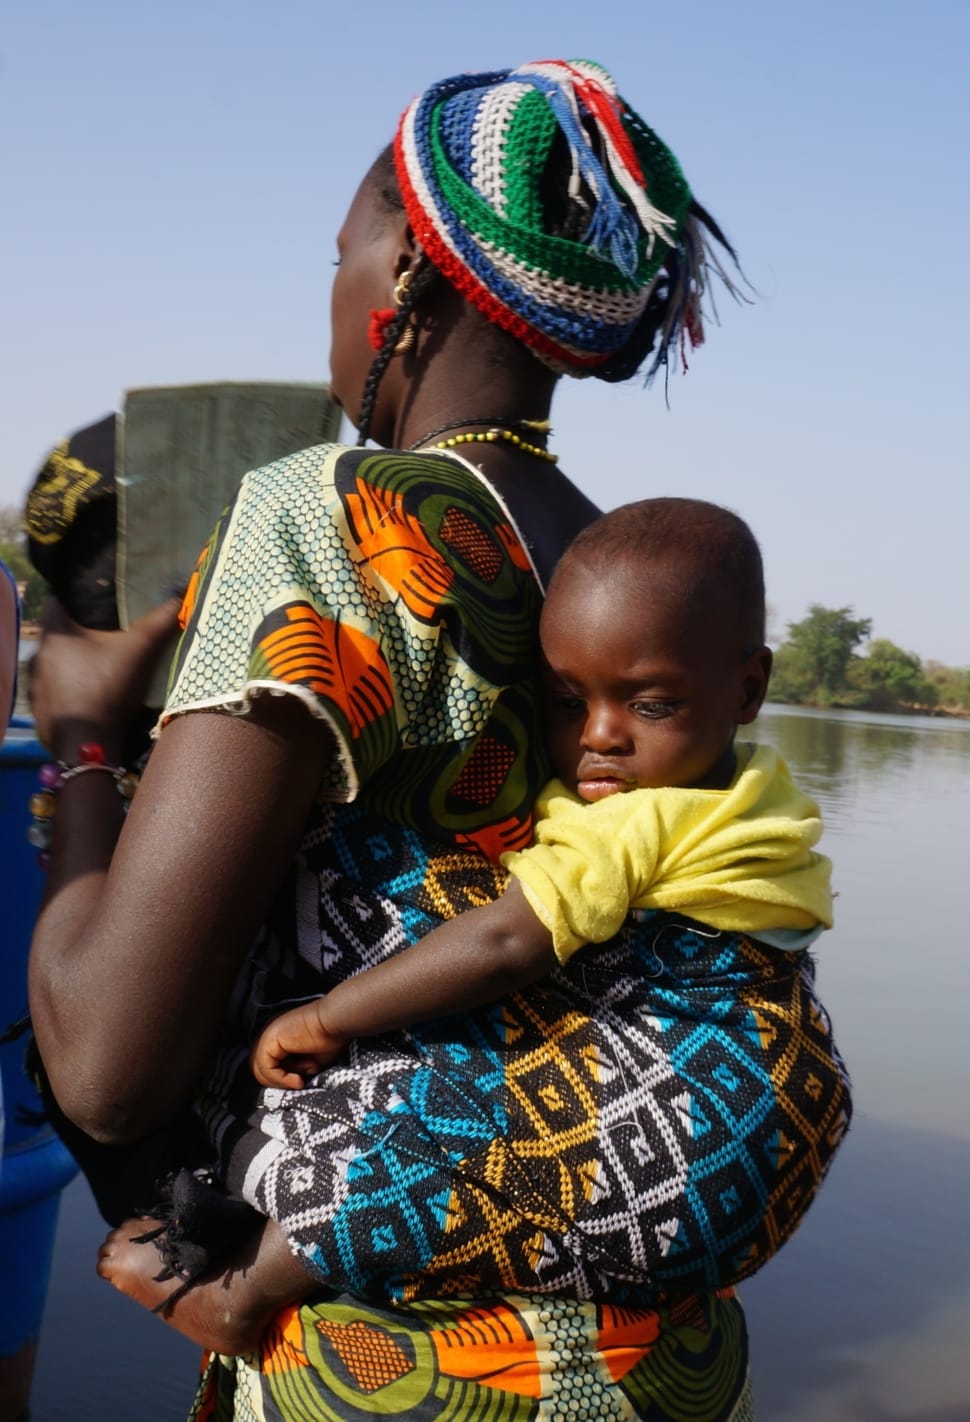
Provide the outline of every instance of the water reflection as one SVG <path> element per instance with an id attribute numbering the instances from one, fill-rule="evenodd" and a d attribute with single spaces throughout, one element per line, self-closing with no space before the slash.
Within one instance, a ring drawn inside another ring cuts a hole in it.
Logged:
<path id="1" fill-rule="evenodd" d="M 970 771 L 970 720 L 953 718 L 907 717 L 857 712 L 822 712 L 809 709 L 770 705 L 763 709 L 757 725 L 758 735 L 773 742 L 799 766 L 800 775 L 836 776 L 846 763 L 857 764 L 869 772 L 877 773 L 911 765 L 917 757 L 929 764 L 944 762 Z"/>
<path id="2" fill-rule="evenodd" d="M 835 861 L 836 928 L 818 942 L 819 982 L 853 1078 L 856 1104 L 854 1127 L 821 1197 L 796 1239 L 742 1291 L 749 1315 L 759 1419 L 782 1422 L 966 1422 L 970 1415 L 970 1364 L 965 1342 L 970 1326 L 970 1257 L 965 1204 L 970 1155 L 970 1118 L 965 1093 L 969 1067 L 963 879 L 970 812 L 970 723 L 844 713 L 833 715 L 769 707 L 758 722 L 758 735 L 781 750 L 799 780 L 817 796 L 827 825 L 823 846 Z"/>
<path id="3" fill-rule="evenodd" d="M 824 1192 L 803 1230 L 770 1267 L 743 1287 L 750 1328 L 760 1417 L 787 1422 L 949 1418 L 970 1418 L 970 1379 L 963 1340 L 970 1311 L 970 1280 L 967 1269 L 964 1183 L 970 1166 L 970 1141 L 875 1122 L 864 1118 L 853 1132 Z"/>

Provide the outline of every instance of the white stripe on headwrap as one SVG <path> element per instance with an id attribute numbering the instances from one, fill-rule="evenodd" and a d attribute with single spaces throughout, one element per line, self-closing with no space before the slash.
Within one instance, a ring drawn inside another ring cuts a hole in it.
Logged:
<path id="1" fill-rule="evenodd" d="M 478 107 L 471 137 L 471 168 L 474 188 L 503 220 L 507 215 L 507 198 L 503 182 L 504 138 L 508 131 L 513 113 L 524 94 L 533 92 L 532 85 L 508 82 L 488 93 Z"/>

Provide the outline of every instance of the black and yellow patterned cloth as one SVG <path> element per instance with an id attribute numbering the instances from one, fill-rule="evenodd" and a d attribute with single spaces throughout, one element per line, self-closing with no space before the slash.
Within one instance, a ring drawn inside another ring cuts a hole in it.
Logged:
<path id="1" fill-rule="evenodd" d="M 55 446 L 38 472 L 26 499 L 25 517 L 30 561 L 74 618 L 84 626 L 111 631 L 119 626 L 115 579 L 117 540 L 117 497 L 115 481 L 117 416 L 112 414 L 73 433 Z"/>
<path id="2" fill-rule="evenodd" d="M 30 562 L 46 581 L 51 593 L 80 625 L 97 630 L 116 630 L 120 625 L 116 577 L 118 546 L 118 501 L 116 481 L 116 443 L 119 417 L 112 413 L 68 436 L 54 447 L 37 474 L 26 498 L 25 517 Z M 146 707 L 130 722 L 122 748 L 124 764 L 136 766 L 143 762 L 150 750 L 150 730 L 158 710 Z"/>

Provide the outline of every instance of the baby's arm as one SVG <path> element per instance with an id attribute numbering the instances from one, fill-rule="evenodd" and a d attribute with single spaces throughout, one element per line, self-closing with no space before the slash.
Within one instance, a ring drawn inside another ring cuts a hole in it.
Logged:
<path id="1" fill-rule="evenodd" d="M 551 971 L 557 962 L 551 934 L 532 909 L 515 879 L 499 899 L 451 919 L 399 954 L 339 984 L 332 992 L 278 1016 L 264 1029 L 251 1055 L 252 1072 L 263 1086 L 293 1089 L 338 1058 L 348 1040 L 377 1035 L 477 1007 L 524 987 Z"/>

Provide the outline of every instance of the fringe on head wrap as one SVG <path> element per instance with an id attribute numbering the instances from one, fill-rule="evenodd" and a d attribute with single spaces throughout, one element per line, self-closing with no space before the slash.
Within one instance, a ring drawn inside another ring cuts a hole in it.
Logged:
<path id="1" fill-rule="evenodd" d="M 487 318 L 528 345 L 542 361 L 557 372 L 619 381 L 633 374 L 652 347 L 655 355 L 647 378 L 675 352 L 703 342 L 702 300 L 712 267 L 735 296 L 739 293 L 713 254 L 701 225 L 691 213 L 692 196 L 675 156 L 623 100 L 607 70 L 589 61 L 548 60 L 490 73 L 462 74 L 435 84 L 411 103 L 400 120 L 394 147 L 397 174 L 410 226 L 432 264 Z M 551 231 L 544 197 L 550 158 L 564 163 L 566 215 Z M 656 337 L 635 355 L 637 333 L 654 289 L 667 283 Z"/>

